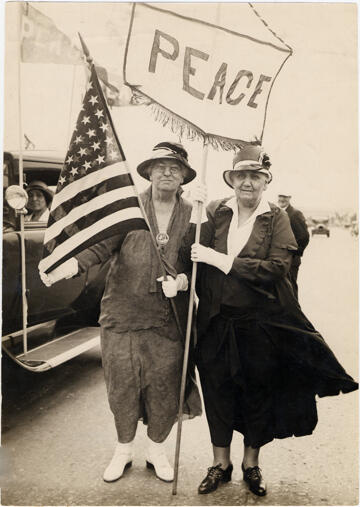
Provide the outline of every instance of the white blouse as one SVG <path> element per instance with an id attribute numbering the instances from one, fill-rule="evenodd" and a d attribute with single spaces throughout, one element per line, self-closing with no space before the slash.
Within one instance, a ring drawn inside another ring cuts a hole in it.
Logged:
<path id="1" fill-rule="evenodd" d="M 227 246 L 228 254 L 234 257 L 240 253 L 248 241 L 252 231 L 257 216 L 267 212 L 272 211 L 267 200 L 261 199 L 257 207 L 249 218 L 238 227 L 238 206 L 236 197 L 233 197 L 225 204 L 233 210 L 233 216 L 230 224 L 227 241 Z"/>
<path id="2" fill-rule="evenodd" d="M 48 208 L 46 208 L 46 209 L 42 214 L 37 221 L 46 222 L 48 221 L 50 212 Z M 32 214 L 25 215 L 25 220 L 26 222 L 33 221 L 33 214 L 31 213 Z"/>

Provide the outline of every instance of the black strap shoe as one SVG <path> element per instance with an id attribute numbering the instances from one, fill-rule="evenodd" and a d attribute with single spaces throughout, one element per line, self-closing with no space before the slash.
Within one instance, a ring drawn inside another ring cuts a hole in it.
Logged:
<path id="1" fill-rule="evenodd" d="M 243 479 L 249 486 L 250 491 L 259 496 L 265 496 L 267 492 L 266 489 L 266 484 L 263 478 L 261 473 L 261 469 L 257 466 L 249 467 L 245 469 L 242 463 Z"/>
<path id="2" fill-rule="evenodd" d="M 217 489 L 219 482 L 230 482 L 233 469 L 233 465 L 231 463 L 224 471 L 221 467 L 221 462 L 220 464 L 208 468 L 208 472 L 207 475 L 201 483 L 198 489 L 198 494 L 206 494 L 214 491 Z"/>

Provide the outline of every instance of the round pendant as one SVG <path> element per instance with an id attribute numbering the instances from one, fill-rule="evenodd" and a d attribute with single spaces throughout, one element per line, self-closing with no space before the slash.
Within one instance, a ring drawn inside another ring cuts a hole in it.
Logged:
<path id="1" fill-rule="evenodd" d="M 158 233 L 156 237 L 156 242 L 157 240 L 158 245 L 162 246 L 167 244 L 169 240 L 169 237 L 167 233 Z"/>

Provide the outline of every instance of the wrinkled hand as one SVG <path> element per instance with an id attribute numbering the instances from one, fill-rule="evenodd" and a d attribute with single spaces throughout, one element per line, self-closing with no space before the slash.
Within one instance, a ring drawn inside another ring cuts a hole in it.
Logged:
<path id="1" fill-rule="evenodd" d="M 224 272 L 226 275 L 230 270 L 233 263 L 233 257 L 216 251 L 214 249 L 206 247 L 198 243 L 194 243 L 191 248 L 191 260 L 194 262 L 200 262 L 208 264 L 213 266 Z"/>
<path id="2" fill-rule="evenodd" d="M 39 274 L 42 281 L 47 287 L 49 287 L 59 280 L 71 278 L 78 273 L 78 262 L 76 258 L 72 258 L 67 261 L 47 274 L 42 271 L 39 265 Z"/>
<path id="3" fill-rule="evenodd" d="M 206 203 L 207 199 L 207 188 L 205 184 L 199 182 L 191 189 L 190 194 L 190 200 L 193 202 L 197 201 L 198 202 Z"/>
<path id="4" fill-rule="evenodd" d="M 167 280 L 164 280 L 163 275 L 156 280 L 162 283 L 162 289 L 165 296 L 169 298 L 172 298 L 176 296 L 178 291 L 183 291 L 187 290 L 188 286 L 188 281 L 186 275 L 183 273 L 177 275 L 176 279 L 167 274 Z"/>
<path id="5" fill-rule="evenodd" d="M 212 249 L 204 246 L 198 243 L 194 243 L 191 248 L 191 260 L 195 262 L 202 262 L 208 264 L 214 265 L 213 262 L 215 260 L 215 256 L 212 254 L 216 254 L 215 250 Z"/>
<path id="6" fill-rule="evenodd" d="M 205 185 L 199 182 L 191 191 L 190 195 L 190 199 L 193 204 L 193 206 L 190 219 L 190 223 L 197 224 L 198 210 L 199 203 L 203 203 L 202 208 L 201 220 L 201 224 L 207 222 L 206 208 L 205 205 L 207 198 L 207 189 Z"/>

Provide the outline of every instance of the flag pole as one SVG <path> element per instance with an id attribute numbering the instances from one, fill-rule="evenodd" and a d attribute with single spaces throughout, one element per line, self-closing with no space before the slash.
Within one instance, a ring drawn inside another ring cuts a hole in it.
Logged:
<path id="1" fill-rule="evenodd" d="M 159 262 L 164 280 L 168 279 L 165 267 L 161 257 L 155 237 L 152 230 L 145 210 L 137 189 L 136 185 L 134 183 L 133 187 L 139 203 L 139 206 L 143 215 L 145 221 L 148 227 L 152 243 Z M 80 33 L 78 33 L 82 47 L 83 52 L 85 56 L 87 64 L 91 68 L 93 67 L 96 78 L 98 79 L 96 70 L 94 62 L 86 45 Z M 170 303 L 174 314 L 174 316 L 179 333 L 184 341 L 184 336 L 178 314 L 176 308 L 175 301 L 171 298 L 169 298 Z M 106 108 L 112 127 L 117 145 L 121 153 L 123 151 L 115 130 L 110 113 L 107 106 L 106 101 L 104 97 L 102 97 L 104 103 L 104 107 Z M 131 174 L 128 165 L 126 158 L 124 156 L 124 164 L 128 173 Z M 101 91 L 102 90 L 100 85 L 98 81 L 98 86 Z"/>
<path id="2" fill-rule="evenodd" d="M 20 2 L 18 7 L 19 11 L 19 25 L 18 48 L 18 99 L 19 143 L 19 186 L 23 189 L 24 185 L 23 168 L 23 136 L 22 113 L 22 96 L 21 89 L 22 83 L 21 68 L 22 50 L 21 46 L 22 42 L 22 10 L 24 7 Z M 23 337 L 23 349 L 25 356 L 28 352 L 27 333 L 27 315 L 28 311 L 27 302 L 26 275 L 26 258 L 25 241 L 24 218 L 24 213 L 20 211 L 20 239 L 21 261 L 21 282 L 22 304 L 22 315 Z M 28 7 L 27 1 L 24 8 Z"/>
<path id="3" fill-rule="evenodd" d="M 70 107 L 68 124 L 67 139 L 67 141 L 68 145 L 71 139 L 72 131 L 71 133 L 72 120 L 72 116 L 73 102 L 75 86 L 76 75 L 77 73 L 76 65 L 74 63 L 73 67 L 72 76 L 72 84 L 70 102 Z"/>
<path id="4" fill-rule="evenodd" d="M 183 408 L 185 393 L 187 371 L 190 341 L 194 302 L 196 276 L 197 272 L 197 262 L 193 262 L 189 301 L 188 314 L 186 333 L 184 351 L 183 365 L 181 382 L 180 397 L 178 415 L 177 431 L 174 466 L 174 479 L 172 492 L 173 496 L 177 494 L 177 487 L 179 464 L 180 444 L 181 440 L 182 424 Z M 201 171 L 200 175 L 201 183 L 205 184 L 206 178 L 206 174 L 208 150 L 208 138 L 205 136 L 203 148 Z M 195 243 L 199 243 L 200 239 L 202 210 L 203 204 L 202 202 L 197 202 L 197 219 L 195 235 Z"/>

